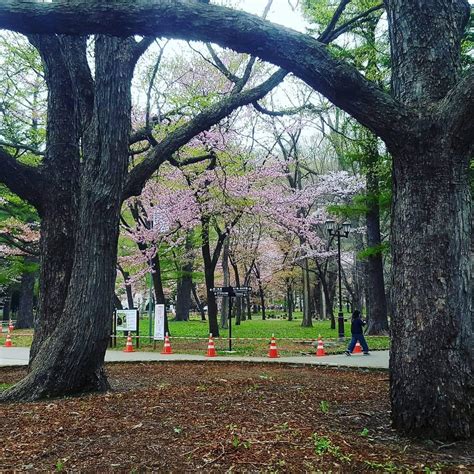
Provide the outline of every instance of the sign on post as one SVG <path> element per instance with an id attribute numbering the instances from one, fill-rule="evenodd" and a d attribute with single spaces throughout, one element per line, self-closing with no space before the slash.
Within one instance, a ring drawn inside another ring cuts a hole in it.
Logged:
<path id="1" fill-rule="evenodd" d="M 211 292 L 213 292 L 215 296 L 235 296 L 233 287 L 229 286 L 225 287 L 216 287 L 211 289 Z"/>
<path id="2" fill-rule="evenodd" d="M 116 331 L 137 331 L 138 321 L 138 309 L 127 309 L 125 310 L 116 310 L 115 314 L 116 318 Z"/>
<path id="3" fill-rule="evenodd" d="M 251 287 L 234 287 L 234 290 L 235 296 L 239 297 L 246 296 L 251 293 Z"/>
<path id="4" fill-rule="evenodd" d="M 155 313 L 154 336 L 154 340 L 164 340 L 165 332 L 165 304 L 155 304 Z"/>

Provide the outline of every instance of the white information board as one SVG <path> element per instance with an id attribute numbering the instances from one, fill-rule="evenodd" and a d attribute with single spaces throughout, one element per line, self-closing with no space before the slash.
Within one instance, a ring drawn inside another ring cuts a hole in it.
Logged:
<path id="1" fill-rule="evenodd" d="M 138 311 L 135 309 L 129 309 L 125 310 L 116 310 L 116 331 L 136 331 L 137 327 Z"/>
<path id="2" fill-rule="evenodd" d="M 165 318 L 165 304 L 155 304 L 155 312 L 154 335 L 154 340 L 164 340 Z"/>

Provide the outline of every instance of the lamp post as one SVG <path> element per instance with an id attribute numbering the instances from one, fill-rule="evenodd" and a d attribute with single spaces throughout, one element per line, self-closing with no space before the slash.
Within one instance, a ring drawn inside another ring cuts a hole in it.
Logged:
<path id="1" fill-rule="evenodd" d="M 331 236 L 337 237 L 338 253 L 338 278 L 339 300 L 338 323 L 338 335 L 339 339 L 344 339 L 344 321 L 342 301 L 342 283 L 341 260 L 341 246 L 340 241 L 342 236 L 347 238 L 351 229 L 351 226 L 350 222 L 345 222 L 341 225 L 337 224 L 334 220 L 327 220 L 325 224 L 328 231 Z"/>

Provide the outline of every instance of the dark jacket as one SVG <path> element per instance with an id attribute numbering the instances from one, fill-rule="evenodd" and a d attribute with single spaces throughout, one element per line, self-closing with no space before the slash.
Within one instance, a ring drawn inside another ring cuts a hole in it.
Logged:
<path id="1" fill-rule="evenodd" d="M 366 323 L 362 319 L 358 318 L 354 319 L 353 318 L 351 325 L 351 334 L 354 335 L 359 335 L 363 334 L 363 327 Z"/>

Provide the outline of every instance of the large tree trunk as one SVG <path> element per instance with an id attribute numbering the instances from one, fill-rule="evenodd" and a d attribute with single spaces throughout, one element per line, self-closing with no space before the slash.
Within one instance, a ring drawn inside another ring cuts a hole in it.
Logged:
<path id="1" fill-rule="evenodd" d="M 474 395 L 469 273 L 470 192 L 468 182 L 469 147 L 454 135 L 450 127 L 458 110 L 449 109 L 452 116 L 440 119 L 426 111 L 413 128 L 411 136 L 403 136 L 398 143 L 392 143 L 394 193 L 392 215 L 393 292 L 392 344 L 390 362 L 392 416 L 394 427 L 407 434 L 444 439 L 468 438 L 474 431 Z M 421 3 L 390 0 L 388 4 L 393 70 L 392 85 L 395 96 L 411 107 L 426 106 L 442 99 L 457 80 L 459 68 L 459 43 L 470 10 L 463 0 L 448 2 L 434 1 L 430 10 L 436 14 L 435 21 Z"/>
<path id="2" fill-rule="evenodd" d="M 70 38 L 34 35 L 29 37 L 30 42 L 40 51 L 45 71 L 45 78 L 48 88 L 48 106 L 47 147 L 44 162 L 44 175 L 54 192 L 44 193 L 43 207 L 40 209 L 41 225 L 39 295 L 38 314 L 35 325 L 35 331 L 30 352 L 30 367 L 42 343 L 49 338 L 56 329 L 62 316 L 69 286 L 74 257 L 75 235 L 80 158 L 79 139 L 81 125 L 86 121 L 87 114 L 85 101 L 80 101 L 77 97 L 87 86 L 78 85 L 78 76 L 85 75 L 89 72 L 86 55 L 86 40 L 82 38 Z M 74 71 L 68 66 L 68 62 L 76 60 L 76 67 Z"/>
<path id="3" fill-rule="evenodd" d="M 460 438 L 469 436 L 474 399 L 472 365 L 472 332 L 468 301 L 465 296 L 469 293 L 469 231 L 470 198 L 467 176 L 466 157 L 455 157 L 450 153 L 442 153 L 442 146 L 433 136 L 431 143 L 420 137 L 420 148 L 403 156 L 394 156 L 394 177 L 397 185 L 394 190 L 393 223 L 392 247 L 393 251 L 393 308 L 392 331 L 393 339 L 390 361 L 392 416 L 395 427 L 410 434 L 440 438 Z"/>
<path id="4" fill-rule="evenodd" d="M 15 386 L 1 395 L 2 400 L 30 400 L 89 390 L 103 390 L 109 388 L 103 368 L 104 355 L 110 335 L 111 317 L 113 310 L 113 292 L 116 274 L 116 261 L 119 217 L 122 189 L 127 168 L 131 102 L 130 85 L 133 70 L 131 58 L 129 54 L 130 46 L 129 40 L 98 36 L 96 40 L 96 78 L 94 112 L 93 120 L 84 137 L 84 161 L 82 170 L 77 232 L 75 241 L 74 262 L 63 313 L 53 333 L 39 348 L 27 376 Z M 83 348 L 94 347 L 93 351 Z M 109 120 L 112 113 L 115 120 Z"/>
<path id="5" fill-rule="evenodd" d="M 175 321 L 189 321 L 189 314 L 191 306 L 191 296 L 193 283 L 192 279 L 192 275 L 194 263 L 194 258 L 192 237 L 192 233 L 188 232 L 186 236 L 185 247 L 185 261 L 181 268 L 181 273 L 177 285 L 176 308 L 176 314 Z"/>
<path id="6" fill-rule="evenodd" d="M 302 275 L 303 309 L 303 316 L 301 326 L 304 327 L 312 327 L 311 309 L 310 292 L 310 282 L 309 263 L 307 258 L 305 258 L 302 267 Z"/>
<path id="7" fill-rule="evenodd" d="M 16 324 L 16 328 L 21 329 L 32 328 L 33 326 L 34 287 L 36 278 L 35 272 L 27 272 L 22 275 L 20 286 L 20 298 L 19 307 Z"/>
<path id="8" fill-rule="evenodd" d="M 209 218 L 203 215 L 202 220 L 202 226 L 201 230 L 202 234 L 202 244 L 201 248 L 203 257 L 207 302 L 208 310 L 209 332 L 215 337 L 219 337 L 218 314 L 218 309 L 215 294 L 211 291 L 214 287 L 215 281 L 214 274 L 217 261 L 216 255 L 211 256 L 209 237 Z"/>
<path id="9" fill-rule="evenodd" d="M 191 304 L 192 280 L 192 265 L 187 264 L 182 270 L 183 273 L 180 277 L 177 284 L 176 308 L 176 312 L 175 321 L 188 321 Z M 184 273 L 186 267 L 188 270 Z"/>

